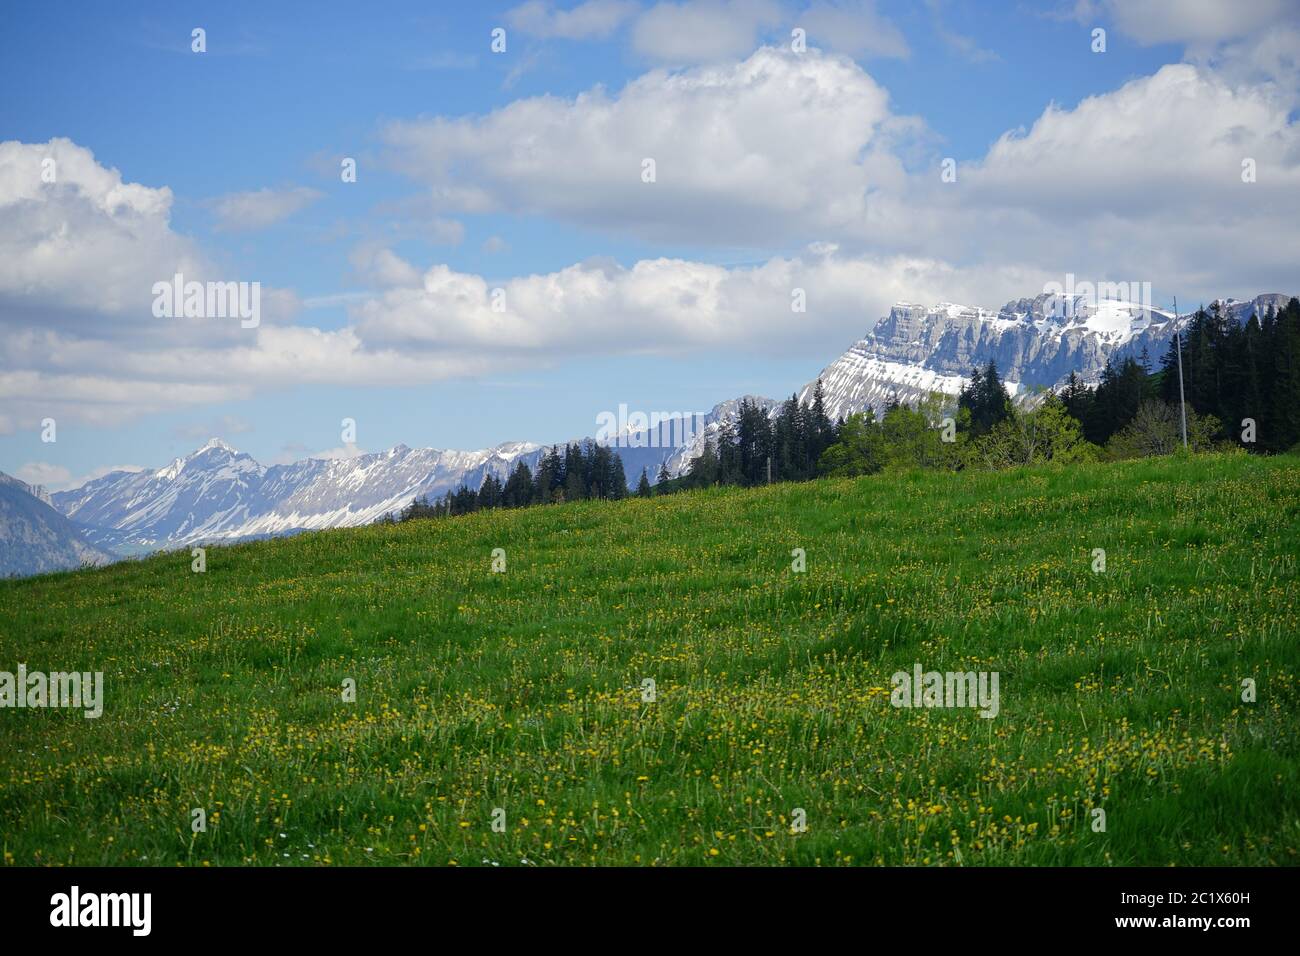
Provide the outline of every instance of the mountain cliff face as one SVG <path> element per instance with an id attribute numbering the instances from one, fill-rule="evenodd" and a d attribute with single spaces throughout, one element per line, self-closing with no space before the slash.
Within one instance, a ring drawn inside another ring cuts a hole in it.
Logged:
<path id="1" fill-rule="evenodd" d="M 31 486 L 0 472 L 0 576 L 28 575 L 92 564 L 108 563 L 114 556 L 88 542 L 83 536 L 79 527 L 52 507 L 44 490 L 38 486 Z"/>
<path id="2" fill-rule="evenodd" d="M 1172 313 L 1122 300 L 1085 301 L 1082 297 L 1047 294 L 1009 302 L 996 312 L 948 303 L 930 307 L 900 302 L 866 335 L 820 373 L 828 413 L 832 418 L 871 408 L 878 411 L 893 399 L 910 404 L 936 391 L 954 397 L 975 367 L 994 360 L 1012 395 L 1024 395 L 1034 388 L 1057 388 L 1074 371 L 1089 384 L 1096 384 L 1108 360 L 1147 355 L 1154 365 L 1163 356 L 1176 329 L 1185 326 L 1192 313 L 1175 317 Z M 1271 293 L 1247 301 L 1225 300 L 1222 304 L 1237 321 L 1245 321 L 1254 311 L 1261 315 L 1270 305 L 1280 309 L 1290 297 Z M 800 392 L 800 401 L 811 402 L 816 379 Z"/>

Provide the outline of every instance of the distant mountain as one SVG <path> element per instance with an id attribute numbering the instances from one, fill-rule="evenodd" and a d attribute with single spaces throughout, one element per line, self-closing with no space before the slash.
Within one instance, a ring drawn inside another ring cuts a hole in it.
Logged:
<path id="1" fill-rule="evenodd" d="M 820 373 L 828 413 L 832 419 L 871 407 L 878 411 L 892 400 L 911 404 L 934 391 L 955 397 L 975 366 L 994 361 L 1013 396 L 1037 387 L 1053 388 L 1062 385 L 1071 372 L 1078 372 L 1087 384 L 1096 384 L 1108 360 L 1142 356 L 1144 349 L 1153 365 L 1160 361 L 1176 328 L 1184 327 L 1193 313 L 1175 317 L 1172 313 L 1126 301 L 1104 300 L 1091 303 L 1079 296 L 1041 294 L 1033 298 L 1010 301 L 997 312 L 949 303 L 928 307 L 900 302 L 866 335 Z M 1256 312 L 1262 316 L 1269 305 L 1281 309 L 1291 296 L 1265 294 L 1248 301 L 1223 300 L 1224 308 L 1240 322 Z M 815 379 L 800 391 L 800 401 L 812 402 Z"/>
<path id="2" fill-rule="evenodd" d="M 0 576 L 27 575 L 81 566 L 85 564 L 103 564 L 113 560 L 115 556 L 88 543 L 79 527 L 51 506 L 49 497 L 41 487 L 29 485 L 4 473 L 0 473 Z"/>
<path id="3" fill-rule="evenodd" d="M 503 478 L 517 459 L 535 460 L 541 446 L 529 443 L 507 443 L 488 450 L 470 452 L 412 449 L 402 444 L 386 451 L 347 459 L 308 459 L 287 465 L 265 466 L 216 438 L 191 454 L 155 471 L 112 472 L 74 490 L 55 493 L 52 501 L 61 512 L 88 527 L 93 541 L 139 550 L 173 547 L 199 541 L 230 540 L 302 530 L 365 524 L 406 506 L 419 495 L 435 496 L 464 484 L 477 487 L 489 471 Z"/>
<path id="4" fill-rule="evenodd" d="M 125 553 L 370 523 L 424 495 L 434 498 L 464 485 L 477 489 L 489 472 L 504 480 L 520 460 L 534 470 L 546 446 L 516 441 L 477 451 L 396 448 L 348 459 L 313 459 L 267 467 L 215 438 L 193 453 L 154 471 L 111 473 L 49 499 L 94 546 Z M 828 415 L 834 418 L 871 407 L 879 410 L 892 400 L 911 403 L 935 391 L 954 397 L 975 366 L 994 360 L 1014 395 L 1038 387 L 1058 387 L 1072 371 L 1094 384 L 1108 360 L 1146 354 L 1153 363 L 1160 361 L 1174 332 L 1191 318 L 1117 299 L 1090 303 L 1080 297 L 1045 294 L 1009 302 L 996 312 L 943 302 L 931 308 L 903 302 L 821 373 Z M 604 438 L 620 454 L 629 486 L 636 485 L 643 468 L 653 482 L 664 465 L 673 476 L 682 473 L 718 431 L 736 419 L 742 397 L 720 403 L 707 413 L 675 416 L 655 425 L 621 423 Z M 1290 297 L 1271 293 L 1243 302 L 1225 299 L 1223 306 L 1239 322 L 1270 306 L 1281 308 Z M 770 398 L 746 396 L 774 415 L 780 403 Z M 811 403 L 815 379 L 799 392 L 800 400 Z"/>

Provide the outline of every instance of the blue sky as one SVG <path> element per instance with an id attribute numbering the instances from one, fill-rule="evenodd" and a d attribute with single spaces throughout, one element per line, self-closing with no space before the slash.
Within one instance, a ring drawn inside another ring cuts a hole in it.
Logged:
<path id="1" fill-rule="evenodd" d="M 1220 8 L 1174 18 L 1158 1 L 1133 14 L 1100 2 L 778 3 L 772 0 L 719 0 L 691 6 L 600 0 L 588 4 L 274 3 L 9 3 L 0 37 L 0 140 L 14 144 L 12 175 L 65 139 L 91 183 L 105 169 L 150 191 L 171 190 L 165 213 L 152 201 L 96 224 L 87 194 L 17 192 L 24 214 L 2 242 L 28 256 L 61 225 L 83 268 L 73 279 L 34 254 L 0 278 L 0 311 L 15 354 L 3 362 L 10 411 L 0 418 L 0 469 L 59 488 L 111 465 L 158 466 L 216 434 L 263 461 L 409 445 L 475 449 L 507 440 L 554 441 L 591 433 L 602 409 L 701 410 L 741 393 L 788 395 L 870 327 L 894 298 L 949 298 L 993 308 L 1061 273 L 1152 280 L 1158 294 L 1250 296 L 1290 277 L 1256 255 L 1236 271 L 1202 238 L 1170 257 L 1148 235 L 1124 247 L 1129 217 L 1158 220 L 1237 176 L 1235 154 L 1209 171 L 1176 166 L 1157 181 L 1182 190 L 1145 209 L 1151 164 L 1181 164 L 1179 141 L 1160 135 L 1160 115 L 1217 103 L 1273 176 L 1267 189 L 1288 187 L 1296 167 L 1294 65 L 1253 75 L 1272 36 L 1295 25 L 1275 4 L 1226 21 Z M 186 254 L 220 279 L 257 280 L 290 302 L 248 340 L 152 329 L 138 302 L 97 307 L 96 285 L 135 268 L 161 279 Z M 554 280 L 566 298 L 587 293 L 610 336 L 523 310 L 497 342 L 451 328 L 476 321 L 451 307 L 468 276 L 494 288 L 528 276 L 561 276 L 578 263 L 596 263 L 610 288 L 590 289 L 586 273 Z M 637 131 L 638 117 L 669 127 L 660 141 L 690 152 L 698 182 L 675 180 L 620 205 L 642 182 L 607 183 L 609 138 L 567 157 L 557 128 Z M 685 262 L 713 296 L 738 295 L 705 334 L 663 333 L 663 317 L 634 308 L 656 281 L 679 287 L 673 275 L 631 281 L 637 262 Z M 816 320 L 742 317 L 755 269 L 813 276 L 815 258 L 828 285 Z M 362 341 L 257 374 L 272 326 Z M 804 119 L 785 130 L 761 105 L 796 79 L 852 84 L 854 97 L 813 93 Z M 443 265 L 458 283 L 445 300 L 421 301 L 418 279 L 378 279 L 381 254 L 412 277 Z M 966 193 L 935 190 L 933 169 L 946 156 L 978 174 Z M 819 184 L 857 182 L 868 197 L 848 216 Z M 510 172 L 536 135 L 555 175 Z M 753 178 L 724 197 L 717 190 L 737 156 Z M 1133 104 L 1152 111 L 1150 142 L 1121 119 Z M 806 23 L 811 54 L 790 58 L 790 30 Z M 357 419 L 357 447 L 340 451 L 339 420 Z M 58 441 L 40 442 L 44 407 L 58 422 Z M 744 63 L 776 76 L 759 90 L 749 86 Z M 357 183 L 339 181 L 342 156 L 357 158 Z M 1016 193 L 1018 161 L 1042 186 Z M 860 123 L 873 131 L 815 156 Z M 1278 204 L 1261 188 L 1250 220 Z M 984 228 L 1021 243 L 989 249 Z M 191 52 L 192 28 L 206 30 L 207 52 Z M 506 29 L 506 52 L 489 50 L 493 28 Z M 1107 30 L 1104 55 L 1089 48 L 1096 26 Z M 1071 159 L 1103 142 L 1083 173 Z M 389 373 L 373 352 L 402 353 Z M 1062 128 L 1035 130 L 1050 107 Z M 438 315 L 436 335 L 411 324 Z M 1230 194 L 1225 234 L 1238 227 Z M 1115 116 L 1114 153 L 1102 131 Z M 915 277 L 900 257 L 924 259 Z M 697 276 L 722 266 L 720 284 Z M 1160 70 L 1190 63 L 1195 76 Z M 1174 216 L 1169 230 L 1195 230 Z"/>

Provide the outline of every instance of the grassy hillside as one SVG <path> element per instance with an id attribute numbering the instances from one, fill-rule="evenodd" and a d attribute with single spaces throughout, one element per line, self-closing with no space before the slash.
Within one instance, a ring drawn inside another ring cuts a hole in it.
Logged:
<path id="1" fill-rule="evenodd" d="M 322 533 L 208 551 L 206 574 L 191 573 L 188 553 L 0 585 L 0 670 L 104 670 L 105 714 L 93 721 L 74 711 L 0 710 L 0 841 L 9 864 L 734 864 L 1295 864 L 1300 843 L 1299 643 L 1300 459 L 1211 456 L 985 474 L 916 473 L 485 513 L 458 519 Z M 1001 713 L 890 707 L 890 674 L 924 669 L 999 671 Z M 1257 681 L 1258 702 L 1241 702 L 1241 679 Z M 191 833 L 191 810 L 207 811 L 208 831 Z M 492 549 L 506 549 L 506 573 L 490 572 Z M 793 548 L 806 549 L 807 573 L 791 571 Z M 1093 548 L 1106 549 L 1106 572 L 1092 572 Z M 1106 832 L 1092 831 L 1093 807 L 1106 810 Z M 356 703 L 341 700 L 344 679 L 357 681 Z M 505 833 L 492 832 L 493 808 L 505 809 Z M 806 811 L 807 831 L 792 833 L 795 807 Z M 643 679 L 656 681 L 656 701 L 642 702 Z"/>

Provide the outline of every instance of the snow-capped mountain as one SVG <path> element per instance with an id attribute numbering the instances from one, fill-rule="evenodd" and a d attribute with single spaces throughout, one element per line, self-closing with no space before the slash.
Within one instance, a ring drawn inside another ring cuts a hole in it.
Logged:
<path id="1" fill-rule="evenodd" d="M 748 395 L 721 402 L 708 412 L 681 420 L 681 428 L 676 421 L 661 424 L 658 428 L 644 433 L 654 435 L 658 442 L 647 458 L 649 479 L 653 482 L 656 478 L 660 464 L 666 465 L 670 475 L 676 476 L 687 470 L 691 461 L 702 453 L 706 442 L 716 441 L 719 431 L 738 420 L 741 403 L 746 400 L 763 408 L 773 415 L 779 410 L 780 402 L 757 395 Z M 624 460 L 626 472 L 630 482 L 635 482 L 641 467 L 636 448 L 621 447 L 617 450 Z M 635 434 L 630 440 L 635 441 Z"/>
<path id="2" fill-rule="evenodd" d="M 125 553 L 322 528 L 367 524 L 425 494 L 433 498 L 464 485 L 477 488 L 489 472 L 504 480 L 520 460 L 534 470 L 546 447 L 528 442 L 511 442 L 478 451 L 396 448 L 347 459 L 313 459 L 267 467 L 215 438 L 193 453 L 154 471 L 114 472 L 46 499 L 97 547 Z M 900 302 L 869 333 L 821 372 L 827 412 L 833 418 L 894 401 L 913 402 L 935 391 L 955 397 L 973 367 L 994 360 L 1012 392 L 1024 394 L 1037 387 L 1058 387 L 1072 371 L 1094 384 L 1109 359 L 1146 354 L 1154 363 L 1164 354 L 1171 336 L 1191 318 L 1129 302 L 1045 294 L 1009 302 L 996 312 L 943 302 L 932 308 Z M 719 430 L 737 418 L 741 397 L 722 402 L 704 415 L 675 416 L 650 428 L 621 425 L 608 437 L 622 460 L 628 482 L 634 486 L 644 468 L 653 482 L 662 465 L 673 475 L 681 474 Z M 1268 294 L 1246 301 L 1225 300 L 1220 304 L 1236 322 L 1285 305 L 1290 296 Z M 746 396 L 775 415 L 780 403 L 768 398 Z M 798 394 L 801 401 L 812 402 L 815 379 Z"/>
<path id="3" fill-rule="evenodd" d="M 541 446 L 517 441 L 474 452 L 410 448 L 402 444 L 383 452 L 342 459 L 308 459 L 287 465 L 265 466 L 216 438 L 195 452 L 155 471 L 113 472 L 72 491 L 56 492 L 52 501 L 63 514 L 84 526 L 90 540 L 126 551 L 165 548 L 201 541 L 229 540 L 301 530 L 367 524 L 425 494 L 435 496 L 464 484 L 476 487 L 489 472 L 503 478 L 518 459 L 534 464 Z"/>
<path id="4" fill-rule="evenodd" d="M 900 302 L 866 335 L 820 373 L 827 411 L 832 418 L 871 408 L 879 410 L 893 399 L 910 404 L 935 391 L 955 397 L 975 366 L 994 360 L 1013 397 L 1037 387 L 1055 388 L 1075 371 L 1089 384 L 1095 384 L 1109 359 L 1141 356 L 1144 350 L 1154 364 L 1163 356 L 1176 329 L 1185 325 L 1192 313 L 1176 317 L 1170 312 L 1122 300 L 1087 301 L 1084 297 L 1045 294 L 1009 302 L 997 312 L 948 303 L 930 307 Z M 1225 300 L 1221 304 L 1234 319 L 1244 322 L 1254 311 L 1261 315 L 1271 305 L 1281 309 L 1290 296 L 1266 294 L 1247 301 Z M 800 401 L 811 402 L 816 379 L 800 392 Z"/>
<path id="5" fill-rule="evenodd" d="M 29 485 L 4 473 L 0 473 L 0 576 L 33 574 L 112 561 L 114 556 L 91 544 L 82 536 L 81 529 L 51 506 L 49 497 L 42 487 Z"/>

